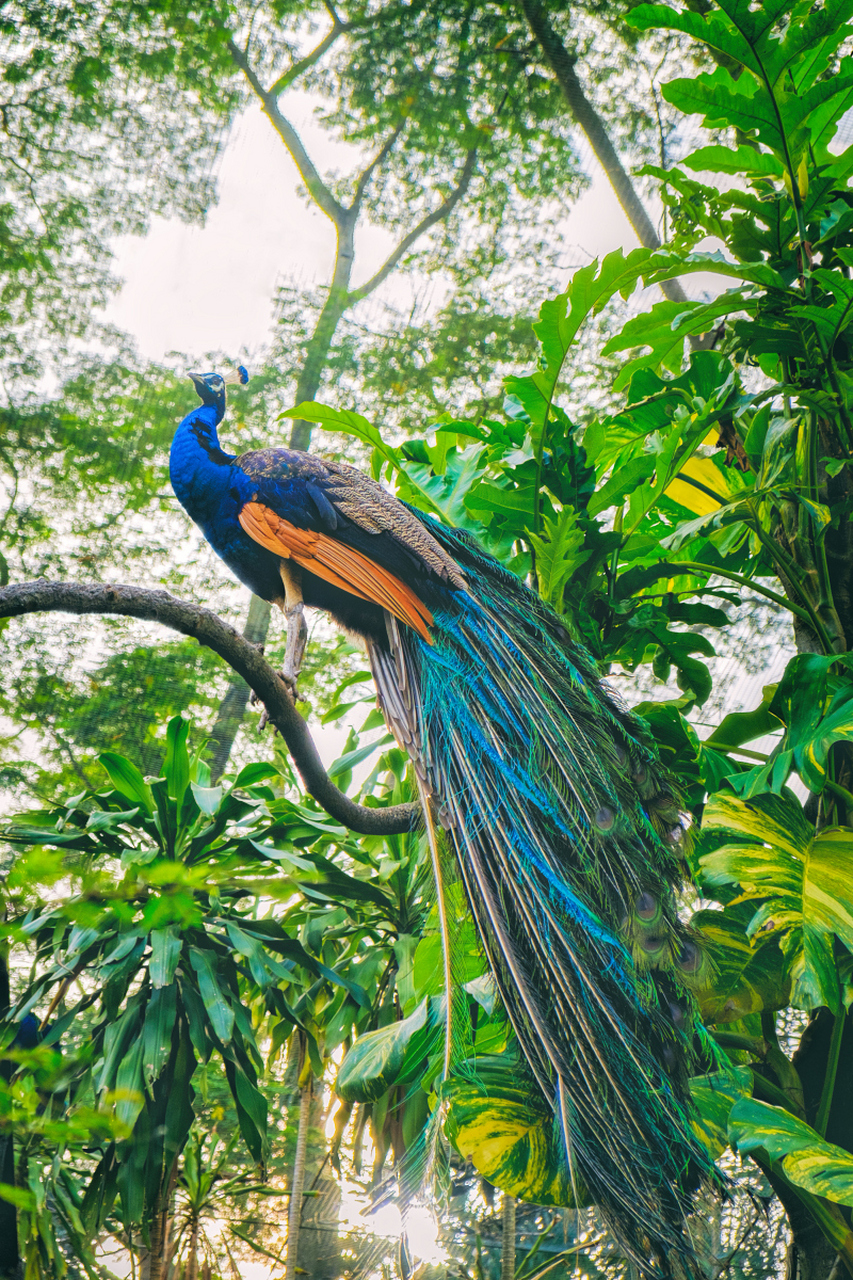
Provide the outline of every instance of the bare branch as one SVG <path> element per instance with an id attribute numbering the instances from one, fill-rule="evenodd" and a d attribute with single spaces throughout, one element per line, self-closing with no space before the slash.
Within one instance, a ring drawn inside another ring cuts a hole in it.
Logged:
<path id="1" fill-rule="evenodd" d="M 275 101 L 302 73 L 317 63 L 331 46 L 347 28 L 333 13 L 333 26 L 321 42 L 308 54 L 295 63 L 275 81 L 267 92 L 268 96 Z"/>
<path id="2" fill-rule="evenodd" d="M 180 633 L 192 637 L 213 650 L 247 682 L 267 708 L 270 720 L 281 734 L 295 762 L 308 793 L 337 821 L 357 833 L 376 835 L 402 834 L 418 826 L 420 806 L 409 804 L 376 809 L 359 806 L 335 787 L 326 773 L 308 728 L 282 681 L 257 648 L 211 611 L 178 599 L 165 591 L 154 591 L 117 584 L 92 584 L 37 581 L 16 584 L 0 590 L 0 618 L 19 616 L 33 612 L 56 611 L 77 614 L 112 614 L 154 621 Z"/>
<path id="3" fill-rule="evenodd" d="M 356 216 L 359 210 L 370 179 L 387 157 L 405 127 L 406 121 L 405 116 L 395 128 L 381 148 L 359 177 L 353 200 L 349 208 L 350 214 Z"/>
<path id="4" fill-rule="evenodd" d="M 293 126 L 279 110 L 276 97 L 264 88 L 252 67 L 247 56 L 233 40 L 229 38 L 228 47 L 233 60 L 242 71 L 261 103 L 265 112 L 290 153 L 312 198 L 318 206 L 332 221 L 338 230 L 346 220 L 347 212 L 324 183 Z"/>
<path id="5" fill-rule="evenodd" d="M 459 179 L 449 195 L 436 210 L 426 216 L 409 232 L 392 252 L 376 273 L 364 284 L 349 293 L 349 305 L 354 305 L 375 290 L 394 269 L 411 246 L 434 225 L 448 217 L 464 195 L 474 174 L 476 164 L 477 148 L 472 148 L 467 153 Z"/>

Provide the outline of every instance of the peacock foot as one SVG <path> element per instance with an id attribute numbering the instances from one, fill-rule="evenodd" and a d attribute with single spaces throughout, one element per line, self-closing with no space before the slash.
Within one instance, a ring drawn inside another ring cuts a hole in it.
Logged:
<path id="1" fill-rule="evenodd" d="M 284 610 L 287 621 L 287 641 L 283 668 L 278 674 L 295 700 L 299 698 L 297 683 L 301 669 L 308 637 L 307 623 L 305 619 L 303 602 L 300 598 L 292 605 L 286 605 Z"/>
<path id="2" fill-rule="evenodd" d="M 292 698 L 296 701 L 304 699 L 298 689 L 298 685 L 299 671 L 294 672 L 288 669 L 287 663 L 284 668 L 276 673 L 281 681 L 283 682 Z"/>

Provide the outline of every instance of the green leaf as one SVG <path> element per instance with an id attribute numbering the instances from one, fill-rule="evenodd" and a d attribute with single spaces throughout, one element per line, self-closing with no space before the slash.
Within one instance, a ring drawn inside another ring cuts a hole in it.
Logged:
<path id="1" fill-rule="evenodd" d="M 169 929 L 152 930 L 149 938 L 152 951 L 149 967 L 151 982 L 155 990 L 169 985 L 173 982 L 181 953 L 182 939 Z"/>
<path id="2" fill-rule="evenodd" d="M 168 794 L 180 805 L 190 780 L 190 767 L 187 747 L 188 725 L 179 714 L 169 721 L 167 729 L 167 742 L 163 770 L 168 788 Z"/>
<path id="3" fill-rule="evenodd" d="M 711 962 L 711 978 L 705 986 L 695 992 L 704 1024 L 717 1025 L 739 1021 L 753 1013 L 787 1007 L 790 996 L 790 978 L 784 956 L 775 940 L 760 939 L 756 942 L 748 937 L 743 922 L 745 912 L 747 923 L 751 914 L 749 908 L 728 908 L 723 911 L 700 911 L 693 916 L 691 923 L 700 933 L 703 947 Z"/>
<path id="4" fill-rule="evenodd" d="M 145 1098 L 143 1090 L 143 1039 L 140 1035 L 131 1045 L 117 1069 L 115 1083 L 116 1105 L 116 1115 L 120 1122 L 132 1128 L 145 1104 Z"/>
<path id="5" fill-rule="evenodd" d="M 791 1182 L 815 1195 L 843 1205 L 853 1206 L 853 1154 L 825 1140 L 807 1124 L 783 1109 L 751 1098 L 744 1098 L 734 1106 L 729 1116 L 729 1136 L 732 1143 L 744 1154 L 762 1148 L 774 1160 L 780 1160 L 785 1174 Z"/>
<path id="6" fill-rule="evenodd" d="M 619 505 L 627 495 L 648 482 L 655 471 L 656 459 L 651 453 L 630 460 L 623 465 L 615 468 L 612 475 L 604 484 L 597 486 L 595 493 L 588 506 L 590 515 L 598 514 L 610 506 Z"/>
<path id="7" fill-rule="evenodd" d="M 378 430 L 363 416 L 353 411 L 338 409 L 326 406 L 314 401 L 307 401 L 283 413 L 280 417 L 308 421 L 318 424 L 328 431 L 346 434 L 369 444 L 396 467 L 398 463 L 397 453 L 386 444 Z"/>
<path id="8" fill-rule="evenodd" d="M 189 952 L 191 964 L 198 977 L 199 990 L 210 1022 L 216 1035 L 223 1044 L 227 1044 L 231 1039 L 234 1027 L 235 1013 L 222 991 L 217 977 L 215 960 L 210 952 L 190 945 Z"/>
<path id="9" fill-rule="evenodd" d="M 254 1160 L 260 1162 L 263 1158 L 267 1124 L 267 1105 L 266 1100 L 246 1071 L 230 1056 L 226 1061 L 226 1071 L 235 1103 L 241 1133 Z"/>
<path id="10" fill-rule="evenodd" d="M 741 175 L 749 174 L 781 180 L 785 168 L 777 155 L 745 145 L 731 147 L 720 145 L 710 145 L 699 148 L 679 162 L 691 170 Z"/>
<path id="11" fill-rule="evenodd" d="M 699 1119 L 692 1122 L 694 1130 L 717 1158 L 729 1144 L 728 1125 L 732 1108 L 740 1099 L 750 1094 L 753 1086 L 752 1073 L 748 1067 L 736 1067 L 724 1073 L 718 1072 L 690 1079 L 689 1086 Z"/>
<path id="12" fill-rule="evenodd" d="M 770 706 L 773 715 L 786 726 L 785 736 L 764 771 L 758 772 L 751 793 L 769 784 L 778 791 L 778 780 L 771 771 L 774 759 L 787 753 L 808 789 L 819 792 L 824 788 L 829 753 L 833 743 L 853 739 L 853 684 L 850 679 L 848 655 L 797 654 L 788 664 Z M 840 663 L 847 663 L 848 669 L 842 676 L 832 675 L 832 668 Z"/>
<path id="13" fill-rule="evenodd" d="M 743 898 L 764 900 L 748 925 L 747 935 L 778 936 L 794 977 L 792 1000 L 801 1007 L 812 1008 L 825 1004 L 835 1011 L 839 1006 L 839 985 L 833 951 L 833 937 L 837 937 L 853 951 L 853 880 L 849 874 L 853 855 L 853 830 L 829 828 L 816 835 L 794 798 L 763 794 L 746 801 L 721 792 L 710 798 L 703 817 L 703 830 L 722 829 L 740 837 L 701 858 L 702 873 L 712 881 L 735 882 L 741 886 Z"/>
<path id="14" fill-rule="evenodd" d="M 137 767 L 124 757 L 113 752 L 108 751 L 100 754 L 98 758 L 108 775 L 115 789 L 134 804 L 140 806 L 150 815 L 154 812 L 154 800 L 150 788 Z"/>
<path id="15" fill-rule="evenodd" d="M 538 322 L 533 326 L 542 347 L 541 368 L 527 377 L 508 376 L 504 384 L 508 394 L 517 396 L 530 418 L 533 441 L 537 446 L 543 433 L 557 384 L 566 356 L 580 329 L 589 317 L 597 313 L 617 292 L 626 298 L 636 285 L 650 259 L 650 251 L 639 247 L 625 257 L 621 249 L 608 254 L 600 264 L 597 260 L 575 271 L 566 292 L 542 304 Z"/>
<path id="16" fill-rule="evenodd" d="M 407 1050 L 415 1034 L 427 1029 L 429 1001 L 425 999 L 409 1017 L 379 1029 L 361 1035 L 346 1055 L 337 1074 L 335 1090 L 344 1102 L 354 1101 L 368 1102 L 377 1100 L 395 1083 L 403 1068 Z"/>
<path id="17" fill-rule="evenodd" d="M 154 990 L 146 1008 L 143 1030 L 143 1074 L 146 1084 L 150 1087 L 159 1076 L 168 1060 L 171 1052 L 172 1037 L 177 1011 L 177 993 L 174 984 Z"/>
<path id="18" fill-rule="evenodd" d="M 258 761 L 247 764 L 241 769 L 236 778 L 233 785 L 234 790 L 252 787 L 271 779 L 279 779 L 281 775 L 280 771 L 275 765 Z"/>
<path id="19" fill-rule="evenodd" d="M 520 1067 L 514 1069 L 509 1059 L 477 1059 L 477 1081 L 455 1080 L 450 1088 L 446 1128 L 448 1136 L 464 1159 L 469 1159 L 481 1175 L 507 1194 L 534 1204 L 577 1207 L 562 1140 L 551 1110 L 539 1090 Z M 580 1202 L 585 1203 L 583 1188 Z"/>
<path id="20" fill-rule="evenodd" d="M 86 823 L 86 830 L 93 833 L 107 831 L 131 821 L 140 811 L 138 806 L 133 809 L 125 811 L 105 810 L 95 810 L 89 817 Z"/>
<path id="21" fill-rule="evenodd" d="M 332 763 L 328 769 L 328 776 L 333 779 L 352 770 L 355 766 L 368 758 L 382 747 L 393 741 L 392 735 L 386 733 L 377 740 L 347 752 Z"/>
<path id="22" fill-rule="evenodd" d="M 190 783 L 192 794 L 201 813 L 208 817 L 215 817 L 220 807 L 224 792 L 222 786 L 208 787 L 203 787 L 194 782 Z"/>
<path id="23" fill-rule="evenodd" d="M 25 1212 L 35 1212 L 37 1205 L 37 1199 L 33 1192 L 0 1181 L 0 1199 Z"/>
<path id="24" fill-rule="evenodd" d="M 756 523 L 751 501 L 738 500 L 733 502 L 722 504 L 715 512 L 678 524 L 674 532 L 661 539 L 661 545 L 670 551 L 677 551 L 687 543 L 700 536 L 706 536 L 716 530 L 735 524 L 742 524 L 751 529 Z"/>
<path id="25" fill-rule="evenodd" d="M 593 552 L 583 549 L 585 534 L 578 526 L 578 513 L 570 507 L 564 507 L 556 520 L 545 519 L 542 537 L 529 532 L 528 539 L 536 552 L 536 575 L 540 596 L 559 610 L 562 602 L 564 588 L 576 569 L 589 559 Z"/>
<path id="26" fill-rule="evenodd" d="M 761 704 L 751 712 L 733 712 L 728 714 L 708 738 L 704 742 L 704 746 L 723 751 L 733 749 L 778 730 L 778 718 L 770 712 L 769 706 L 775 692 L 775 686 L 769 686 L 764 689 Z"/>

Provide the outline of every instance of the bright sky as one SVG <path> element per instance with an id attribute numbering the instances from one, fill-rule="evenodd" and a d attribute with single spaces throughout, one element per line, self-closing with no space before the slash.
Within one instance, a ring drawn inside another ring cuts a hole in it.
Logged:
<path id="1" fill-rule="evenodd" d="M 126 283 L 107 309 L 106 318 L 133 336 L 142 356 L 158 360 L 171 351 L 199 354 L 214 350 L 233 352 L 257 349 L 270 335 L 273 293 L 278 284 L 319 285 L 328 281 L 334 249 L 334 230 L 329 220 L 297 194 L 298 174 L 281 141 L 259 109 L 251 108 L 239 119 L 225 147 L 219 172 L 220 199 L 202 228 L 156 218 L 147 237 L 124 237 L 116 242 L 116 272 Z M 566 258 L 579 264 L 622 245 L 627 250 L 638 244 L 606 180 L 600 174 L 580 201 L 568 211 L 564 226 Z M 353 150 L 331 140 L 311 119 L 310 98 L 295 99 L 293 117 L 320 171 L 350 168 Z M 382 263 L 392 242 L 382 228 L 366 228 L 357 237 L 357 270 L 354 285 L 367 277 Z M 588 155 L 588 169 L 592 173 L 596 162 Z"/>

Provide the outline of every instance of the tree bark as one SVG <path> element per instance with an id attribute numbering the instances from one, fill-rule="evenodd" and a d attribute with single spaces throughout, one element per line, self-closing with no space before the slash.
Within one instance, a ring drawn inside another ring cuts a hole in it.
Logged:
<path id="1" fill-rule="evenodd" d="M 310 1075 L 301 1091 L 298 1127 L 287 1219 L 287 1248 L 284 1280 L 296 1280 L 297 1265 L 305 1175 L 305 1160 L 311 1109 L 312 1092 L 312 1079 Z"/>
<path id="2" fill-rule="evenodd" d="M 197 640 L 217 653 L 245 680 L 267 707 L 269 718 L 288 746 L 308 792 L 332 817 L 351 830 L 365 834 L 400 834 L 415 828 L 420 820 L 420 809 L 415 803 L 376 809 L 358 805 L 337 789 L 328 777 L 303 717 L 299 713 L 287 688 L 256 647 L 207 609 L 179 600 L 166 591 L 154 591 L 120 585 L 83 584 L 36 581 L 0 589 L 0 618 L 44 611 L 118 615 L 152 620 Z"/>
<path id="3" fill-rule="evenodd" d="M 575 69 L 576 58 L 570 53 L 548 19 L 540 0 L 521 0 L 522 8 L 531 31 L 553 71 L 573 118 L 585 134 L 615 193 L 619 202 L 642 246 L 648 249 L 660 248 L 661 241 L 608 134 L 604 123 L 585 93 Z M 659 282 L 662 291 L 670 301 L 687 302 L 688 297 L 677 279 Z"/>
<path id="4" fill-rule="evenodd" d="M 210 767 L 213 784 L 217 783 L 225 769 L 238 731 L 242 722 L 250 693 L 249 687 L 243 679 L 235 675 L 230 681 L 225 695 L 220 705 L 211 733 L 211 738 L 214 744 Z M 252 594 L 243 636 L 248 642 L 260 646 L 265 642 L 269 627 L 271 608 L 270 603 Z"/>
<path id="5" fill-rule="evenodd" d="M 0 1280 L 15 1280 L 19 1273 L 20 1261 L 17 1226 L 17 1211 L 14 1205 L 0 1198 Z M 8 1132 L 0 1137 L 0 1181 L 12 1187 L 15 1183 L 15 1158 L 12 1132 Z M 5 942 L 0 952 L 0 1019 L 5 1018 L 11 1006 L 7 947 Z M 0 1065 L 0 1078 L 7 1082 L 11 1079 L 14 1064 L 6 1059 Z"/>
<path id="6" fill-rule="evenodd" d="M 192 1225 L 189 1246 L 189 1251 L 184 1280 L 197 1280 L 198 1276 L 198 1254 L 199 1220 L 197 1216 L 194 1216 Z"/>
<path id="7" fill-rule="evenodd" d="M 502 1241 L 501 1264 L 501 1280 L 514 1280 L 516 1267 L 516 1199 L 505 1192 L 502 1197 Z"/>
<path id="8" fill-rule="evenodd" d="M 325 1136 L 328 1102 L 322 1077 L 314 1077 L 305 1162 L 305 1181 L 309 1190 L 316 1194 L 303 1199 L 298 1252 L 299 1271 L 315 1280 L 338 1280 L 342 1269 L 339 1228 L 341 1189 L 328 1160 L 328 1143 Z"/>
<path id="9" fill-rule="evenodd" d="M 161 1200 L 158 1200 L 149 1223 L 149 1245 L 147 1251 L 141 1260 L 140 1268 L 142 1280 L 163 1280 L 163 1272 L 164 1252 L 166 1229 L 166 1210 Z"/>

